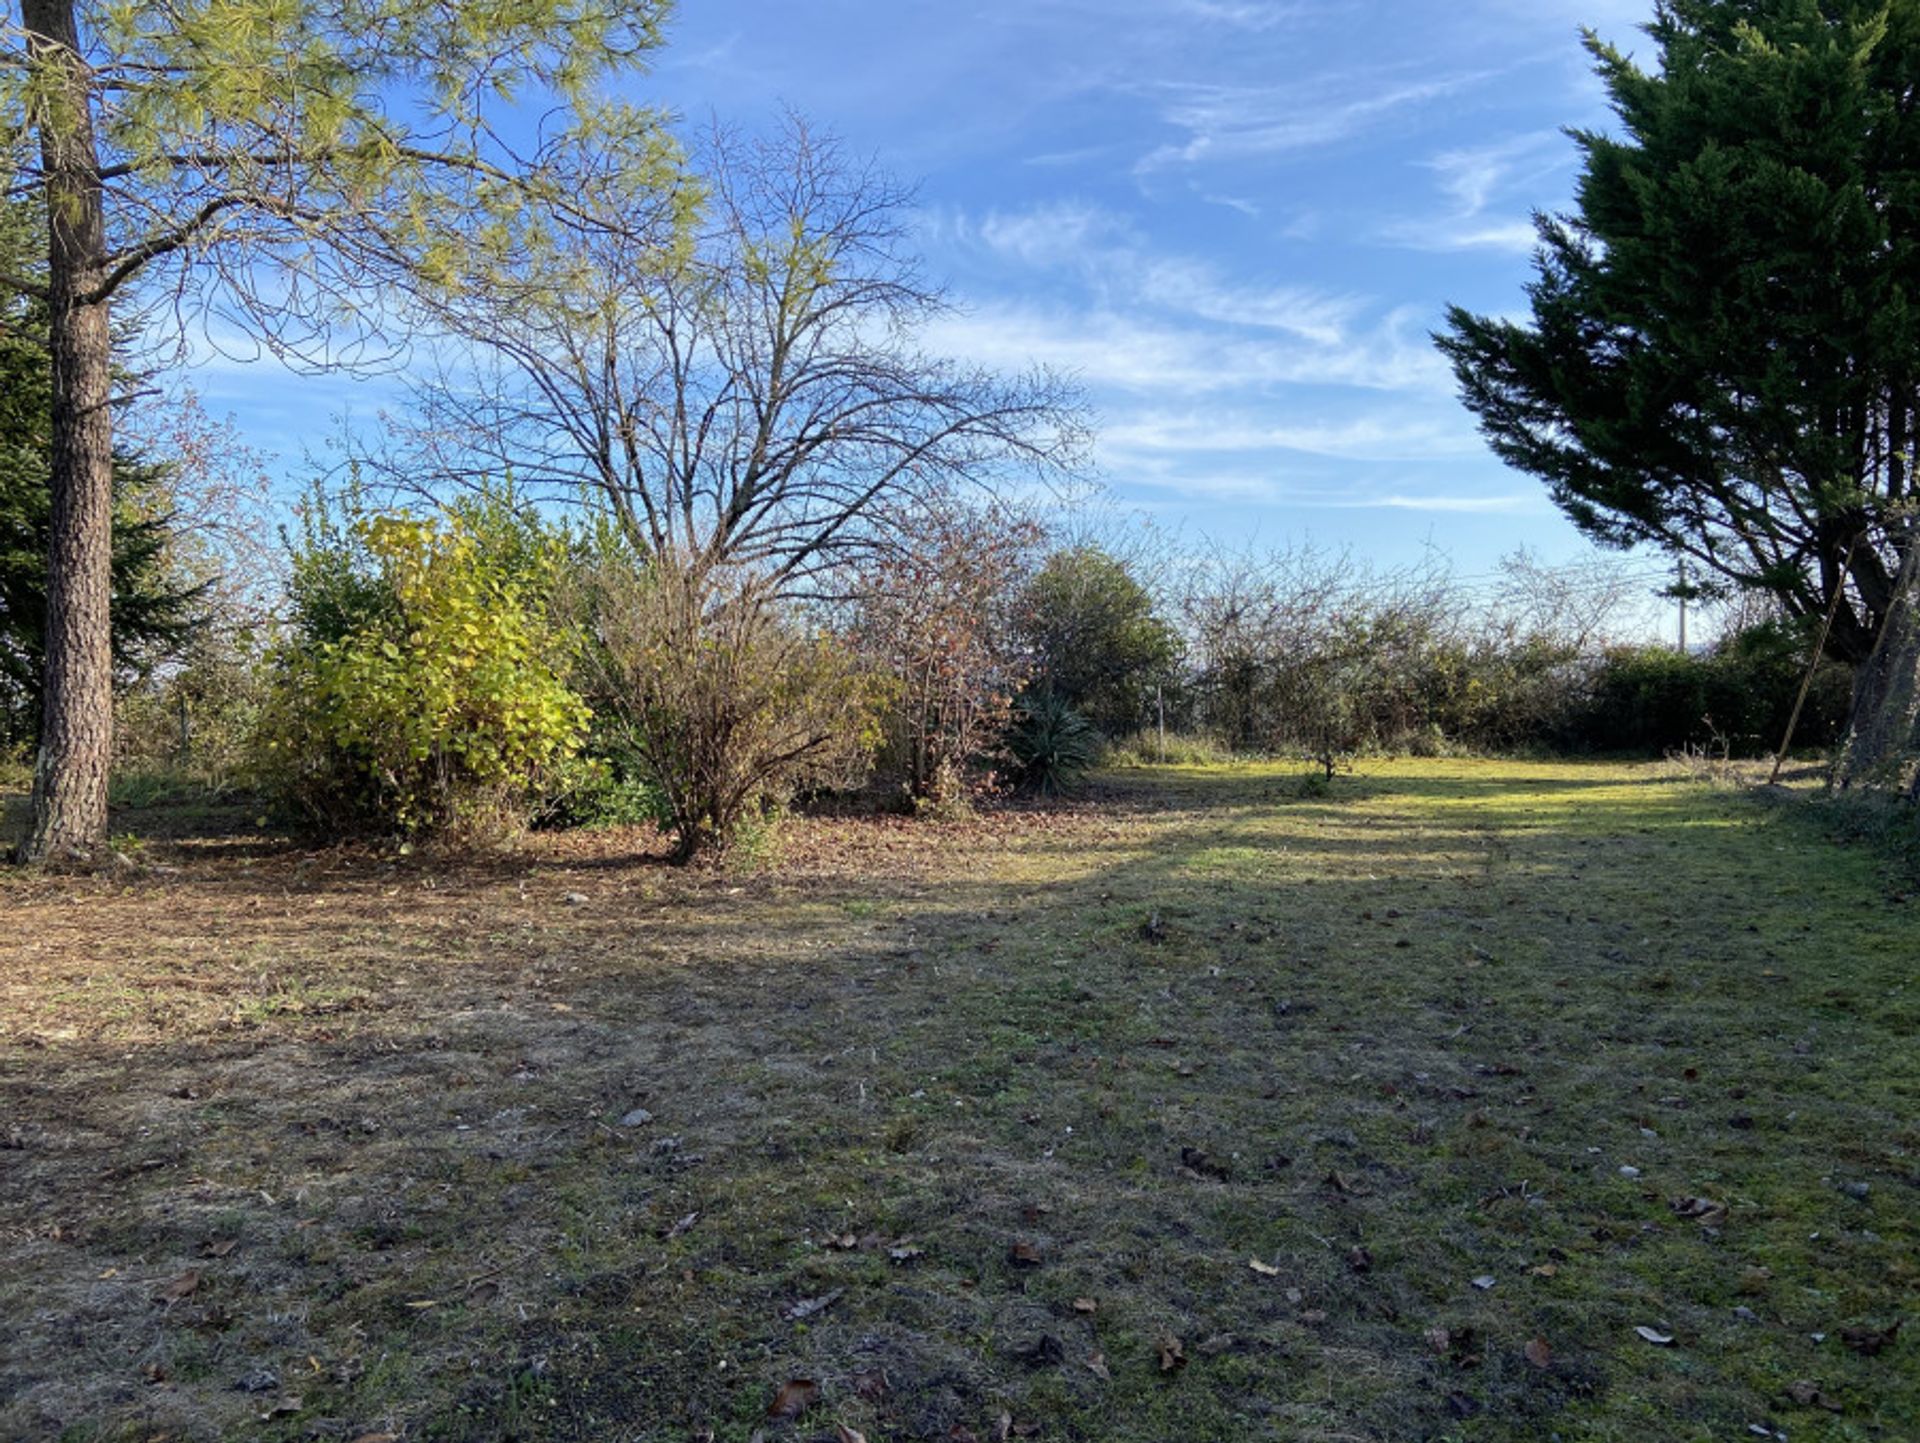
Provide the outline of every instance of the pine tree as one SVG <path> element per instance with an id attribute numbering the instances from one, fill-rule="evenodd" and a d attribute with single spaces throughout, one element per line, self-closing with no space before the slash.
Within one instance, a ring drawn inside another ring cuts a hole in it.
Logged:
<path id="1" fill-rule="evenodd" d="M 129 285 L 167 286 L 181 311 L 203 303 L 248 321 L 270 344 L 336 362 L 407 286 L 457 284 L 461 271 L 539 246 L 530 217 L 565 208 L 584 171 L 643 197 L 660 188 L 673 163 L 653 116 L 597 97 L 596 78 L 642 59 L 659 40 L 659 0 L 519 0 L 511 6 L 477 0 L 173 0 L 164 6 L 125 0 L 25 0 L 0 45 L 0 135 L 15 193 L 33 192 L 48 219 L 44 275 L 0 274 L 0 287 L 45 303 L 52 370 L 52 486 L 44 712 L 27 859 L 90 856 L 104 842 L 111 731 L 112 307 Z M 569 126 L 516 120 L 515 97 L 571 113 Z M 536 138 L 516 147 L 515 128 Z"/>

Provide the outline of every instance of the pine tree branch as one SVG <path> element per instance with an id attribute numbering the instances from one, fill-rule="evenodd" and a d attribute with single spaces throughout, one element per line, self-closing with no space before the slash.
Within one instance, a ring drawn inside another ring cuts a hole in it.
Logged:
<path id="1" fill-rule="evenodd" d="M 45 284 L 33 281 L 23 277 L 0 271 L 0 288 L 27 296 L 43 302 L 51 302 L 51 291 Z"/>

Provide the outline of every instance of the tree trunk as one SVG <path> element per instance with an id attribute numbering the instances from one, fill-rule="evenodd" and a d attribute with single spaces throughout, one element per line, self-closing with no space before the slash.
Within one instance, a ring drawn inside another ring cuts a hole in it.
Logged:
<path id="1" fill-rule="evenodd" d="M 73 0 L 25 0 L 22 11 L 32 56 L 61 72 L 64 81 L 41 103 L 38 114 L 49 223 L 50 346 L 53 378 L 51 521 L 43 726 L 34 780 L 31 830 L 23 855 L 25 861 L 87 859 L 103 849 L 107 834 L 107 789 L 112 727 L 111 594 L 112 494 L 111 352 L 108 304 L 97 296 L 105 273 L 106 243 L 101 185 L 91 112 L 91 80 L 79 50 Z"/>
<path id="2" fill-rule="evenodd" d="M 1856 675 L 1848 734 L 1835 769 L 1834 784 L 1841 789 L 1920 790 L 1920 688 L 1920 532 L 1907 537 L 1905 558 L 1876 649 Z"/>

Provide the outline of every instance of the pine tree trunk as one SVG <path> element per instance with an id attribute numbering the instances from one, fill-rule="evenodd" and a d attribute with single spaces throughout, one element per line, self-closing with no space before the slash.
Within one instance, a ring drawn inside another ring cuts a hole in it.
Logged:
<path id="1" fill-rule="evenodd" d="M 110 617 L 112 521 L 111 343 L 107 302 L 96 297 L 105 273 L 106 244 L 101 187 L 91 113 L 90 77 L 79 53 L 73 0 L 25 0 L 22 13 L 34 57 L 64 70 L 65 83 L 38 114 L 49 221 L 50 346 L 53 376 L 51 527 L 43 725 L 34 781 L 31 832 L 23 854 L 26 861 L 84 859 L 98 854 L 106 842 L 108 767 L 111 753 L 112 693 Z"/>

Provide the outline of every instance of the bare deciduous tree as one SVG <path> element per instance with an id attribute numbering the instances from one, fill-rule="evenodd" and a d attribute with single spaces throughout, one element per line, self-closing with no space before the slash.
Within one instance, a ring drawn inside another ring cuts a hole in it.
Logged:
<path id="1" fill-rule="evenodd" d="M 874 537 L 881 515 L 953 487 L 984 483 L 1020 468 L 1052 477 L 1073 464 L 1082 434 L 1068 388 L 1044 373 L 1008 380 L 922 351 L 917 332 L 947 308 L 941 292 L 922 277 L 906 236 L 908 194 L 791 116 L 772 138 L 748 139 L 716 130 L 697 157 L 707 176 L 702 218 L 685 247 L 663 246 L 657 228 L 613 213 L 567 230 L 564 282 L 492 280 L 437 307 L 437 321 L 468 343 L 421 391 L 411 451 L 392 472 L 444 484 L 510 471 L 525 491 L 594 500 L 609 508 L 640 555 L 695 574 L 744 566 L 785 595 L 805 591 Z"/>

